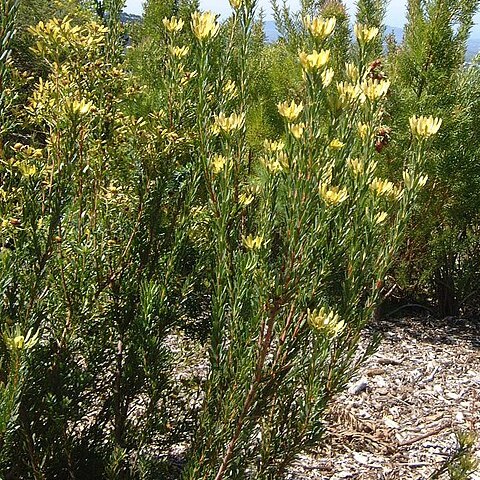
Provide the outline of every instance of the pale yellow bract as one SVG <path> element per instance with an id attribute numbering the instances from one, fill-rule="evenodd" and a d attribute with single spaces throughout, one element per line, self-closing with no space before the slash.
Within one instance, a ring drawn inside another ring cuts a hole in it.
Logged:
<path id="1" fill-rule="evenodd" d="M 243 127 L 245 120 L 245 114 L 243 113 L 238 114 L 234 113 L 227 117 L 223 112 L 215 117 L 214 128 L 214 132 L 218 133 L 223 132 L 228 134 Z"/>
<path id="2" fill-rule="evenodd" d="M 229 0 L 230 5 L 234 10 L 238 10 L 243 4 L 243 0 Z"/>
<path id="3" fill-rule="evenodd" d="M 343 331 L 345 327 L 345 322 L 341 320 L 339 314 L 333 310 L 329 310 L 322 306 L 319 310 L 316 309 L 312 311 L 307 310 L 307 318 L 310 325 L 319 332 L 325 333 L 329 336 L 335 337 Z"/>
<path id="4" fill-rule="evenodd" d="M 162 22 L 166 30 L 170 33 L 174 34 L 179 32 L 183 29 L 184 25 L 184 21 L 174 16 L 173 15 L 170 19 L 166 17 L 162 20 Z"/>
<path id="5" fill-rule="evenodd" d="M 375 177 L 370 184 L 370 187 L 371 191 L 378 195 L 383 195 L 392 193 L 394 190 L 394 184 L 390 181 Z"/>
<path id="6" fill-rule="evenodd" d="M 415 137 L 420 138 L 427 138 L 437 133 L 442 123 L 442 119 L 436 117 L 430 116 L 429 117 L 423 116 L 418 117 L 414 116 L 409 119 L 410 127 L 412 133 Z"/>
<path id="7" fill-rule="evenodd" d="M 281 151 L 285 148 L 285 144 L 282 140 L 274 141 L 273 141 L 266 139 L 264 142 L 264 147 L 267 152 L 276 152 Z"/>
<path id="8" fill-rule="evenodd" d="M 220 24 L 216 20 L 216 15 L 212 12 L 209 11 L 201 13 L 197 11 L 192 14 L 192 20 L 191 24 L 192 30 L 196 38 L 200 41 L 211 39 L 215 37 L 218 33 L 220 28 Z"/>
<path id="9" fill-rule="evenodd" d="M 348 192 L 346 188 L 341 188 L 337 186 L 329 186 L 325 183 L 321 183 L 319 186 L 319 191 L 320 195 L 327 205 L 336 205 L 344 201 L 349 197 Z"/>
<path id="10" fill-rule="evenodd" d="M 189 47 L 187 46 L 181 46 L 183 47 L 178 46 L 174 46 L 170 45 L 169 50 L 172 56 L 180 59 L 186 56 L 189 52 Z"/>
<path id="11" fill-rule="evenodd" d="M 386 96 L 390 88 L 390 82 L 387 80 L 373 80 L 369 78 L 360 84 L 360 87 L 364 95 L 372 102 L 382 98 Z"/>
<path id="12" fill-rule="evenodd" d="M 365 25 L 359 24 L 355 24 L 354 28 L 354 32 L 357 39 L 360 45 L 365 45 L 373 40 L 377 37 L 379 33 L 379 29 L 376 27 L 370 27 Z"/>
<path id="13" fill-rule="evenodd" d="M 277 105 L 278 110 L 281 116 L 282 116 L 289 122 L 294 122 L 298 117 L 304 108 L 303 102 L 297 105 L 293 99 L 290 103 L 286 102 L 282 102 Z"/>
<path id="14" fill-rule="evenodd" d="M 330 142 L 329 147 L 334 150 L 337 149 L 337 150 L 343 148 L 345 144 L 342 142 L 337 138 L 335 138 Z"/>
<path id="15" fill-rule="evenodd" d="M 303 135 L 305 129 L 305 125 L 304 121 L 299 123 L 290 125 L 289 129 L 292 134 L 297 140 L 301 138 Z"/>
<path id="16" fill-rule="evenodd" d="M 306 16 L 304 19 L 304 23 L 305 27 L 309 30 L 313 37 L 319 40 L 323 40 L 330 36 L 334 29 L 336 25 L 336 17 L 325 18 L 319 17 L 313 18 L 310 16 Z"/>
<path id="17" fill-rule="evenodd" d="M 330 50 L 324 50 L 323 49 L 318 53 L 315 49 L 310 55 L 305 52 L 300 52 L 299 54 L 300 62 L 304 70 L 308 72 L 313 72 L 321 70 L 325 66 L 328 61 L 330 57 Z"/>
<path id="18" fill-rule="evenodd" d="M 227 162 L 227 160 L 225 156 L 218 154 L 217 154 L 212 157 L 211 162 L 212 170 L 214 174 L 217 174 L 223 169 Z"/>
<path id="19" fill-rule="evenodd" d="M 256 250 L 260 249 L 263 243 L 263 236 L 257 236 L 253 237 L 251 234 L 246 237 L 243 237 L 243 243 L 246 248 L 250 250 Z"/>

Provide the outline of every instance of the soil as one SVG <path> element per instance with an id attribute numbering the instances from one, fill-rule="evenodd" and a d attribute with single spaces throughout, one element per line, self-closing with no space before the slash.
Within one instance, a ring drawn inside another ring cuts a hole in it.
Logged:
<path id="1" fill-rule="evenodd" d="M 380 347 L 349 385 L 349 389 L 337 398 L 331 409 L 326 445 L 320 450 L 301 457 L 289 476 L 290 480 L 384 479 L 393 480 L 427 479 L 445 463 L 457 446 L 456 432 L 480 430 L 480 322 L 448 318 L 443 320 L 412 318 L 380 320 L 375 327 L 384 336 Z M 480 461 L 480 445 L 477 440 L 474 454 Z M 480 468 L 468 478 L 480 480 Z M 435 478 L 448 479 L 448 473 Z"/>

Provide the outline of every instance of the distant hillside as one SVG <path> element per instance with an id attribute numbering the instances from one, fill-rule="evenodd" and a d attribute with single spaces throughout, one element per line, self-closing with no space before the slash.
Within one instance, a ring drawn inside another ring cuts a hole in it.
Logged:
<path id="1" fill-rule="evenodd" d="M 123 23 L 133 23 L 138 22 L 142 20 L 142 17 L 138 15 L 125 13 L 126 12 L 122 12 L 120 15 L 120 21 Z"/>
<path id="2" fill-rule="evenodd" d="M 279 35 L 274 21 L 265 21 L 265 30 L 267 41 L 272 42 L 276 41 L 278 39 Z M 474 56 L 479 53 L 480 49 L 480 38 L 471 38 L 468 43 L 467 50 L 467 60 L 470 60 Z M 386 29 L 386 34 L 388 35 L 393 34 L 397 43 L 401 42 L 403 38 L 403 28 L 388 26 L 387 24 Z"/>

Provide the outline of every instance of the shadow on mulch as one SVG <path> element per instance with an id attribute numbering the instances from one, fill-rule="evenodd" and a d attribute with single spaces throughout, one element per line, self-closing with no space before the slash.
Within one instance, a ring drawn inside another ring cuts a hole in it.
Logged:
<path id="1" fill-rule="evenodd" d="M 461 343 L 480 349 L 480 319 L 471 319 L 448 317 L 440 320 L 429 315 L 425 316 L 417 316 L 397 318 L 384 318 L 376 320 L 371 326 L 373 332 L 384 334 L 393 330 L 400 330 L 405 334 L 417 340 L 435 345 L 441 344 L 448 345 L 453 345 Z"/>

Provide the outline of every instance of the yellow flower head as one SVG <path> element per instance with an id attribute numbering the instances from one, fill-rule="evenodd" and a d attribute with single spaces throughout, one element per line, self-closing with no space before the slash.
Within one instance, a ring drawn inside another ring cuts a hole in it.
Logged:
<path id="1" fill-rule="evenodd" d="M 364 140 L 367 138 L 369 131 L 369 127 L 367 124 L 358 122 L 358 131 L 361 139 Z"/>
<path id="2" fill-rule="evenodd" d="M 264 147 L 267 152 L 275 153 L 283 150 L 285 146 L 285 144 L 282 140 L 276 141 L 271 141 L 267 139 L 264 142 Z"/>
<path id="3" fill-rule="evenodd" d="M 211 160 L 211 162 L 212 170 L 214 174 L 218 174 L 224 167 L 226 165 L 227 161 L 226 157 L 222 155 L 216 154 L 216 156 L 215 154 Z"/>
<path id="4" fill-rule="evenodd" d="M 251 234 L 246 237 L 243 237 L 243 243 L 246 248 L 250 250 L 257 250 L 261 248 L 263 241 L 263 236 L 259 236 L 253 237 Z"/>
<path id="5" fill-rule="evenodd" d="M 243 127 L 245 120 L 245 113 L 238 114 L 234 113 L 227 117 L 223 112 L 215 117 L 214 130 L 216 133 L 221 131 L 228 134 Z"/>
<path id="6" fill-rule="evenodd" d="M 404 172 L 403 170 L 403 176 L 404 184 L 406 189 L 409 190 L 415 187 L 424 187 L 428 180 L 428 175 L 421 175 L 417 178 L 412 175 L 409 170 L 405 170 Z"/>
<path id="7" fill-rule="evenodd" d="M 346 200 L 349 196 L 346 188 L 342 188 L 342 189 L 337 186 L 329 186 L 325 183 L 321 183 L 319 187 L 319 191 L 320 195 L 325 202 L 329 205 L 336 205 Z"/>
<path id="8" fill-rule="evenodd" d="M 241 193 L 238 198 L 239 202 L 240 205 L 245 207 L 246 206 L 250 205 L 253 201 L 254 199 L 254 195 L 251 194 Z"/>
<path id="9" fill-rule="evenodd" d="M 355 175 L 361 175 L 363 174 L 365 170 L 363 161 L 359 159 L 355 159 L 349 158 L 347 162 L 349 166 Z"/>
<path id="10" fill-rule="evenodd" d="M 188 46 L 179 47 L 181 46 L 174 46 L 170 45 L 169 48 L 170 52 L 173 57 L 179 58 L 179 59 L 184 57 L 188 54 L 189 50 Z"/>
<path id="11" fill-rule="evenodd" d="M 93 107 L 93 103 L 89 101 L 88 103 L 85 99 L 81 99 L 80 101 L 76 100 L 71 101 L 67 99 L 65 106 L 67 113 L 68 111 L 76 115 L 85 115 L 91 111 Z"/>
<path id="12" fill-rule="evenodd" d="M 296 124 L 291 124 L 289 128 L 292 134 L 297 140 L 301 138 L 303 135 L 305 128 L 305 123 L 301 122 Z"/>
<path id="13" fill-rule="evenodd" d="M 35 334 L 33 336 L 31 330 L 28 331 L 26 336 L 22 335 L 18 327 L 15 331 L 14 337 L 13 334 L 11 337 L 5 334 L 5 340 L 8 347 L 12 350 L 22 350 L 26 349 L 26 350 L 30 349 L 35 346 L 38 341 L 38 332 Z"/>
<path id="14" fill-rule="evenodd" d="M 25 339 L 23 335 L 17 335 L 13 340 L 13 344 L 16 349 L 23 349 L 23 347 L 25 343 Z"/>
<path id="15" fill-rule="evenodd" d="M 362 90 L 358 84 L 354 84 L 347 82 L 337 82 L 337 89 L 339 93 L 340 99 L 344 104 L 349 104 L 353 103 L 358 100 L 360 103 L 364 103 L 366 99 L 365 95 Z"/>
<path id="16" fill-rule="evenodd" d="M 382 195 L 391 194 L 394 190 L 394 185 L 392 182 L 375 177 L 370 184 L 370 188 L 374 193 L 378 195 Z"/>
<path id="17" fill-rule="evenodd" d="M 319 17 L 313 18 L 313 20 L 311 16 L 306 16 L 304 20 L 304 25 L 310 32 L 314 38 L 321 41 L 325 39 L 330 36 L 334 29 L 336 24 L 336 17 L 325 18 Z"/>
<path id="18" fill-rule="evenodd" d="M 220 27 L 219 23 L 216 20 L 216 15 L 212 12 L 207 12 L 201 13 L 197 11 L 192 14 L 192 20 L 191 24 L 192 30 L 196 38 L 200 41 L 211 39 L 213 38 L 218 34 Z"/>
<path id="19" fill-rule="evenodd" d="M 346 74 L 350 81 L 354 82 L 354 83 L 358 81 L 359 77 L 359 72 L 358 68 L 355 64 L 351 63 L 346 63 L 345 66 L 346 70 Z"/>
<path id="20" fill-rule="evenodd" d="M 34 175 L 37 171 L 35 165 L 24 162 L 19 162 L 18 161 L 17 166 L 23 176 L 28 177 Z"/>
<path id="21" fill-rule="evenodd" d="M 310 55 L 304 52 L 300 52 L 299 56 L 301 65 L 305 71 L 309 72 L 313 72 L 318 71 L 324 67 L 328 61 L 330 57 L 330 50 L 322 50 L 318 52 L 315 49 Z"/>
<path id="22" fill-rule="evenodd" d="M 432 116 L 427 117 L 423 116 L 418 117 L 413 115 L 409 120 L 411 131 L 414 136 L 418 138 L 427 138 L 437 133 L 442 123 L 442 119 L 437 118 Z"/>
<path id="23" fill-rule="evenodd" d="M 304 108 L 303 103 L 297 104 L 292 100 L 290 104 L 287 102 L 282 102 L 277 105 L 278 110 L 280 114 L 289 122 L 294 122 L 298 117 Z"/>
<path id="24" fill-rule="evenodd" d="M 390 86 L 390 82 L 387 80 L 374 80 L 369 78 L 365 81 L 361 83 L 360 87 L 365 96 L 372 102 L 383 97 L 385 97 L 389 90 Z"/>
<path id="25" fill-rule="evenodd" d="M 385 221 L 388 217 L 388 215 L 385 211 L 381 211 L 375 215 L 374 222 L 377 225 L 379 225 L 385 222 Z"/>
<path id="26" fill-rule="evenodd" d="M 335 149 L 337 150 L 343 148 L 345 144 L 342 142 L 337 138 L 335 138 L 330 142 L 329 146 L 331 149 Z"/>
<path id="27" fill-rule="evenodd" d="M 379 29 L 376 27 L 369 27 L 365 25 L 359 24 L 355 24 L 354 28 L 354 32 L 357 39 L 360 45 L 363 45 L 369 43 L 377 37 L 379 33 Z"/>
<path id="28" fill-rule="evenodd" d="M 238 10 L 243 4 L 243 0 L 229 0 L 230 5 L 234 10 Z"/>
<path id="29" fill-rule="evenodd" d="M 313 328 L 318 331 L 326 333 L 328 336 L 335 337 L 343 331 L 345 327 L 345 322 L 341 320 L 339 314 L 332 310 L 328 310 L 324 307 L 321 307 L 320 310 L 307 311 L 307 315 L 308 321 Z"/>
<path id="30" fill-rule="evenodd" d="M 174 16 L 173 15 L 170 19 L 166 17 L 162 20 L 164 26 L 166 30 L 170 33 L 175 34 L 179 32 L 183 29 L 184 25 L 184 21 L 181 19 L 179 19 Z"/>

